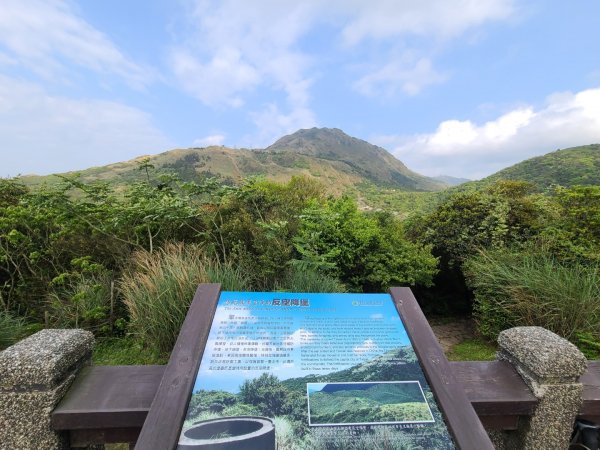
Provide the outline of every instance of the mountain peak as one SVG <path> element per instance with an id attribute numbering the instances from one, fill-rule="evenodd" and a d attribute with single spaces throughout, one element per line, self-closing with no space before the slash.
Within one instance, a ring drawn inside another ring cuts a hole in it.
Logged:
<path id="1" fill-rule="evenodd" d="M 339 156 L 340 151 L 344 156 L 349 152 L 356 152 L 360 151 L 369 153 L 382 151 L 388 153 L 383 149 L 373 145 L 363 140 L 352 137 L 341 130 L 337 128 L 315 128 L 301 129 L 289 135 L 284 136 L 265 149 L 265 151 L 274 152 L 290 151 L 314 156 L 329 157 Z"/>
<path id="2" fill-rule="evenodd" d="M 445 183 L 429 178 L 411 171 L 400 161 L 384 149 L 360 139 L 350 136 L 338 128 L 312 128 L 310 129 L 302 129 L 292 134 L 282 137 L 263 151 L 273 153 L 296 153 L 331 161 L 335 161 L 348 166 L 352 171 L 374 183 L 406 188 L 412 190 L 437 190 L 445 188 Z"/>

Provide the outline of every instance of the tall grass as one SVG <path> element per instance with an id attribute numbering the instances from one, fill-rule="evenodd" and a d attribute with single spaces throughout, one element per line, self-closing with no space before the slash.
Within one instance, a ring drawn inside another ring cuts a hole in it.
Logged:
<path id="1" fill-rule="evenodd" d="M 217 282 L 222 284 L 224 290 L 244 290 L 248 287 L 245 275 L 231 265 L 216 262 L 206 257 L 200 246 L 177 244 L 167 244 L 161 249 L 153 253 L 142 251 L 133 255 L 131 268 L 125 273 L 120 284 L 121 293 L 130 318 L 130 330 L 148 346 L 161 352 L 170 352 L 180 329 L 198 284 L 208 282 Z"/>
<path id="2" fill-rule="evenodd" d="M 8 312 L 0 309 L 0 351 L 15 343 L 22 338 L 26 336 L 28 328 L 24 320 L 24 319 L 14 316 Z"/>
<path id="3" fill-rule="evenodd" d="M 473 290 L 475 295 L 475 313 L 481 333 L 485 336 L 495 339 L 500 331 L 509 327 L 534 325 L 541 326 L 577 343 L 577 336 L 582 334 L 600 339 L 600 267 L 575 264 L 565 264 L 544 253 L 523 253 L 497 252 L 483 252 L 464 265 L 468 284 Z"/>

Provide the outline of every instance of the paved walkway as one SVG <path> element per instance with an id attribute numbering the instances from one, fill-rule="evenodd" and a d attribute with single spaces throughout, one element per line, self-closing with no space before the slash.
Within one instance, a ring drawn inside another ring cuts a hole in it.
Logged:
<path id="1" fill-rule="evenodd" d="M 473 321 L 469 318 L 463 319 L 455 319 L 450 322 L 441 324 L 435 324 L 435 320 L 431 326 L 432 329 L 444 351 L 447 354 L 452 347 L 457 344 L 466 340 L 471 339 L 475 336 L 475 330 Z"/>

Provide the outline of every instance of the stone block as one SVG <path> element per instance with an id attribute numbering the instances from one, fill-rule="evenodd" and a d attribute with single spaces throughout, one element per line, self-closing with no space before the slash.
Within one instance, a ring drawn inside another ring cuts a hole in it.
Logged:
<path id="1" fill-rule="evenodd" d="M 94 343 L 93 333 L 84 330 L 46 329 L 35 334 L 0 352 L 0 389 L 10 389 L 14 388 L 23 389 L 29 388 L 38 389 L 51 388 L 60 383 L 66 374 L 82 361 L 90 358 Z"/>
<path id="2" fill-rule="evenodd" d="M 519 430 L 503 433 L 503 439 L 498 439 L 498 448 L 561 450 L 568 448 L 574 422 L 582 403 L 583 386 L 578 380 L 587 368 L 586 358 L 576 347 L 565 339 L 541 327 L 518 327 L 501 332 L 498 339 L 499 348 L 498 359 L 509 361 L 527 384 L 538 400 L 534 413 L 520 422 Z"/>
<path id="3" fill-rule="evenodd" d="M 0 450 L 59 449 L 68 448 L 65 436 L 51 429 L 51 413 L 66 393 L 79 369 L 90 362 L 94 341 L 92 333 L 81 330 L 43 330 L 5 350 L 0 353 Z"/>
<path id="4" fill-rule="evenodd" d="M 579 378 L 585 371 L 587 367 L 587 361 L 584 355 L 572 343 L 542 327 L 530 326 L 526 327 L 517 327 L 501 332 L 498 338 L 499 351 L 501 359 L 506 359 L 529 372 L 528 376 L 534 379 L 543 380 L 544 384 L 568 382 Z"/>

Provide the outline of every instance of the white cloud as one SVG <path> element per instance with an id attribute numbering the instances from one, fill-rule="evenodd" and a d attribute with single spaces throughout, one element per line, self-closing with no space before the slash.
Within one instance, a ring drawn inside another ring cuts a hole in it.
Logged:
<path id="1" fill-rule="evenodd" d="M 429 86 L 444 82 L 449 75 L 435 68 L 430 47 L 490 21 L 505 20 L 514 13 L 513 0 L 461 0 L 457 3 L 444 0 L 410 0 L 399 3 L 395 0 L 334 0 L 327 2 L 308 0 L 301 2 L 289 0 L 257 0 L 250 2 L 235 0 L 189 0 L 186 26 L 180 28 L 190 32 L 169 52 L 173 74 L 182 88 L 208 106 L 239 108 L 260 90 L 270 96 L 264 109 L 250 113 L 258 131 L 247 139 L 252 146 L 267 144 L 284 133 L 316 125 L 317 120 L 310 106 L 312 84 L 320 75 L 314 71 L 317 62 L 331 61 L 333 51 L 338 59 L 350 56 L 364 61 L 363 71 L 353 85 L 356 91 L 367 96 L 416 95 Z M 317 49 L 305 45 L 308 32 L 318 27 L 333 32 L 336 37 Z M 418 48 L 408 48 L 404 39 L 416 35 L 435 44 L 425 44 Z M 358 48 L 359 43 L 378 40 L 378 57 Z M 273 101 L 278 93 L 284 93 L 285 101 Z"/>
<path id="2" fill-rule="evenodd" d="M 433 133 L 408 136 L 381 136 L 372 140 L 391 149 L 392 153 L 414 170 L 430 175 L 436 175 L 441 173 L 472 178 L 479 178 L 528 158 L 550 152 L 557 149 L 600 142 L 600 88 L 573 93 L 567 92 L 550 95 L 542 107 L 522 106 L 508 112 L 493 120 L 478 125 L 472 121 L 451 119 L 441 123 Z"/>
<path id="3" fill-rule="evenodd" d="M 218 146 L 223 144 L 225 137 L 223 134 L 212 134 L 214 135 L 204 136 L 206 137 L 195 139 L 192 146 L 199 147 Z"/>
<path id="4" fill-rule="evenodd" d="M 141 110 L 115 102 L 96 100 L 77 100 L 51 95 L 35 84 L 16 80 L 0 75 L 0 139 L 2 143 L 2 165 L 0 169 L 0 176 L 13 176 L 19 173 L 35 173 L 42 174 L 87 168 L 93 165 L 101 165 L 124 160 L 143 154 L 163 150 L 172 144 L 153 124 L 150 116 Z"/>
<path id="5" fill-rule="evenodd" d="M 449 76 L 446 72 L 435 69 L 432 59 L 433 49 L 439 44 L 491 21 L 505 20 L 511 17 L 515 11 L 512 0 L 486 0 L 480 1 L 462 0 L 451 2 L 444 0 L 413 0 L 405 1 L 400 4 L 395 0 L 381 0 L 369 2 L 358 1 L 343 2 L 349 18 L 341 33 L 345 44 L 351 48 L 366 40 L 386 41 L 391 44 L 391 49 L 387 54 L 384 61 L 378 61 L 378 67 L 371 69 L 353 84 L 354 89 L 365 96 L 388 98 L 400 93 L 410 96 L 418 95 L 425 87 L 445 82 Z M 425 37 L 424 44 L 416 48 L 407 47 L 405 39 L 411 36 Z"/>
<path id="6" fill-rule="evenodd" d="M 353 45 L 365 39 L 390 39 L 409 34 L 432 36 L 447 38 L 455 36 L 464 32 L 470 28 L 478 26 L 493 20 L 503 20 L 509 18 L 514 12 L 513 0 L 460 0 L 450 2 L 446 0 L 411 0 L 399 2 L 395 0 L 376 0 L 368 2 L 361 0 L 337 0 L 336 4 L 347 11 L 350 19 L 341 32 L 345 42 L 349 45 Z"/>
<path id="7" fill-rule="evenodd" d="M 8 58 L 47 78 L 64 77 L 67 72 L 66 63 L 68 62 L 97 72 L 114 74 L 124 79 L 130 84 L 137 87 L 145 86 L 153 77 L 151 71 L 132 62 L 112 43 L 110 39 L 77 15 L 66 1 L 60 0 L 3 0 L 0 10 L 0 46 L 7 55 L 0 59 L 0 65 Z"/>
<path id="8" fill-rule="evenodd" d="M 366 96 L 395 96 L 399 90 L 405 94 L 411 96 L 417 95 L 426 87 L 430 85 L 442 83 L 447 79 L 447 75 L 439 72 L 434 69 L 431 61 L 427 58 L 421 58 L 414 62 L 406 61 L 392 61 L 380 68 L 364 76 L 354 83 L 354 88 L 360 93 Z"/>
<path id="9" fill-rule="evenodd" d="M 379 348 L 373 339 L 366 339 L 363 343 L 358 345 L 353 348 L 353 352 L 356 354 L 360 355 L 362 354 L 375 352 L 379 350 Z"/>
<path id="10" fill-rule="evenodd" d="M 257 129 L 256 133 L 246 137 L 246 146 L 260 146 L 272 143 L 273 139 L 303 127 L 316 126 L 316 119 L 309 105 L 312 77 L 307 74 L 312 62 L 310 57 L 298 49 L 298 42 L 314 24 L 316 9 L 313 3 L 265 0 L 249 3 L 243 3 L 233 0 L 197 0 L 190 2 L 192 6 L 188 15 L 193 31 L 182 44 L 172 49 L 170 55 L 174 74 L 182 88 L 208 106 L 238 108 L 245 104 L 248 97 L 260 88 L 268 91 L 270 96 L 284 93 L 284 100 L 276 102 L 271 100 L 261 109 L 254 108 L 249 114 Z"/>
<path id="11" fill-rule="evenodd" d="M 232 48 L 223 48 L 208 61 L 203 63 L 188 51 L 182 49 L 174 50 L 172 54 L 172 60 L 173 70 L 186 90 L 204 103 L 210 105 L 217 105 L 221 103 L 233 107 L 240 107 L 245 102 L 239 93 L 251 89 L 259 83 L 259 73 L 255 68 L 243 61 L 239 51 Z"/>
<path id="12" fill-rule="evenodd" d="M 311 9 L 300 3 L 269 1 L 243 3 L 233 0 L 218 1 L 212 0 L 196 0 L 188 14 L 194 31 L 184 44 L 172 49 L 171 58 L 175 75 L 186 90 L 207 105 L 239 107 L 244 103 L 243 96 L 260 85 L 266 85 L 275 90 L 283 90 L 294 105 L 306 104 L 307 97 L 306 90 L 308 86 L 302 73 L 308 64 L 308 58 L 295 50 L 294 46 L 311 24 Z"/>
<path id="13" fill-rule="evenodd" d="M 315 334 L 312 332 L 305 329 L 298 329 L 284 339 L 284 345 L 289 346 L 287 347 L 295 348 L 310 344 L 315 341 Z"/>

